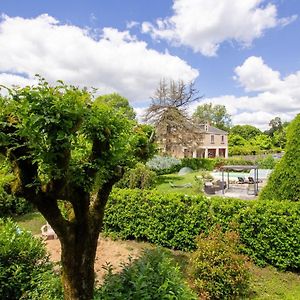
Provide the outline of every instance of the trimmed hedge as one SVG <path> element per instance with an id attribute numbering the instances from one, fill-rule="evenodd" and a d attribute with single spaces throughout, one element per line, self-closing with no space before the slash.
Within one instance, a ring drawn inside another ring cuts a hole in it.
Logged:
<path id="1" fill-rule="evenodd" d="M 271 201 L 265 202 L 223 198 L 219 197 L 209 198 L 202 196 L 188 196 L 180 194 L 162 194 L 155 191 L 127 190 L 116 190 L 112 192 L 107 205 L 103 229 L 106 234 L 113 234 L 124 239 L 134 239 L 148 241 L 166 247 L 188 251 L 196 249 L 195 237 L 201 233 L 208 233 L 212 227 L 219 223 L 224 229 L 228 229 L 235 223 L 235 228 L 240 235 L 244 253 L 249 254 L 259 265 L 270 264 L 282 269 L 300 270 L 300 203 Z"/>

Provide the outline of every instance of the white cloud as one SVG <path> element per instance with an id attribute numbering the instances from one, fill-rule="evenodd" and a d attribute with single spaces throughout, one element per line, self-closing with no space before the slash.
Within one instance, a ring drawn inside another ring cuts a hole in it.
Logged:
<path id="1" fill-rule="evenodd" d="M 282 78 L 279 72 L 272 69 L 266 65 L 261 57 L 249 57 L 242 65 L 235 68 L 235 80 L 238 81 L 245 90 L 251 92 L 258 92 L 253 96 L 249 96 L 237 97 L 233 95 L 226 95 L 218 97 L 204 99 L 202 102 L 193 104 L 190 109 L 191 113 L 199 104 L 209 103 L 225 105 L 232 118 L 234 124 L 251 124 L 262 129 L 267 129 L 269 121 L 278 115 L 283 120 L 288 121 L 294 118 L 296 114 L 300 112 L 300 71 L 294 73 Z"/>
<path id="2" fill-rule="evenodd" d="M 126 22 L 126 28 L 129 29 L 139 26 L 140 23 L 135 21 L 128 21 L 130 22 Z"/>
<path id="3" fill-rule="evenodd" d="M 180 78 L 186 81 L 194 80 L 198 75 L 198 71 L 189 66 L 186 62 L 175 56 L 148 48 L 146 43 L 138 40 L 127 31 L 121 32 L 113 28 L 104 28 L 101 36 L 80 27 L 63 24 L 51 16 L 45 14 L 32 19 L 26 19 L 19 17 L 10 18 L 4 15 L 0 23 L 0 83 L 29 84 L 34 81 L 34 74 L 40 74 L 51 82 L 61 79 L 68 83 L 83 86 L 91 86 L 99 88 L 99 92 L 109 92 L 116 91 L 133 101 L 147 100 L 153 93 L 159 81 L 163 77 L 176 80 Z M 24 78 L 17 74 L 26 74 L 28 78 Z"/>
<path id="4" fill-rule="evenodd" d="M 216 55 L 220 44 L 226 41 L 235 41 L 244 46 L 250 46 L 254 40 L 262 36 L 266 30 L 278 26 L 284 26 L 297 19 L 296 15 L 289 17 L 280 19 L 277 15 L 277 9 L 275 5 L 270 3 L 264 3 L 271 1 L 259 0 L 174 0 L 173 9 L 174 13 L 171 17 L 164 19 L 158 19 L 155 25 L 147 22 L 142 23 L 142 31 L 145 33 L 150 33 L 154 39 L 166 39 L 174 44 L 190 46 L 194 51 L 207 56 L 212 56 Z"/>
<path id="5" fill-rule="evenodd" d="M 277 89 L 281 85 L 280 74 L 278 71 L 274 71 L 264 63 L 261 57 L 252 56 L 245 60 L 245 61 L 242 65 L 235 68 L 236 75 L 234 78 L 244 87 L 246 91 L 263 91 Z"/>

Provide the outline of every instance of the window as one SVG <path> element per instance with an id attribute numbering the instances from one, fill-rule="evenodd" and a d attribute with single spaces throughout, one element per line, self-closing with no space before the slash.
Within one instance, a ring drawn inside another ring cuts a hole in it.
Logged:
<path id="1" fill-rule="evenodd" d="M 214 135 L 211 135 L 211 144 L 214 144 Z"/>
<path id="2" fill-rule="evenodd" d="M 221 138 L 221 143 L 224 144 L 225 142 L 224 135 L 222 135 Z"/>

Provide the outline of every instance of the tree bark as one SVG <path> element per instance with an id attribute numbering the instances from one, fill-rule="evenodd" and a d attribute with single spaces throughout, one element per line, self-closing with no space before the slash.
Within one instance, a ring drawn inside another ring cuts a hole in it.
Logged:
<path id="1" fill-rule="evenodd" d="M 93 299 L 94 283 L 95 276 L 94 273 L 94 267 L 99 231 L 92 228 L 91 224 L 85 225 L 81 224 L 72 226 L 69 230 L 68 236 L 61 239 L 61 245 L 62 249 L 61 260 L 63 273 L 62 276 L 64 291 L 64 300 L 89 300 Z"/>

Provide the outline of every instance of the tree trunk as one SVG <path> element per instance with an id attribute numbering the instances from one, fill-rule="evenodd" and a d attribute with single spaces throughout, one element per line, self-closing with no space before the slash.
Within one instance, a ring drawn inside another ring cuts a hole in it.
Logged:
<path id="1" fill-rule="evenodd" d="M 94 273 L 94 266 L 99 232 L 93 232 L 90 226 L 82 226 L 82 224 L 70 229 L 70 235 L 61 241 L 62 253 L 61 258 L 63 273 L 62 275 L 64 291 L 64 300 L 89 300 L 93 299 L 94 283 L 95 276 Z"/>

